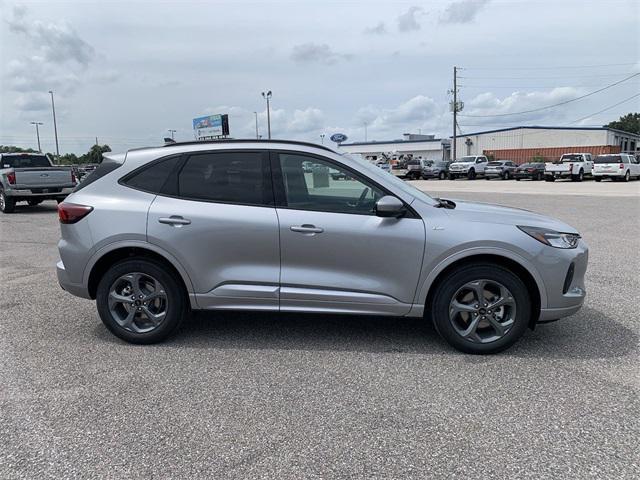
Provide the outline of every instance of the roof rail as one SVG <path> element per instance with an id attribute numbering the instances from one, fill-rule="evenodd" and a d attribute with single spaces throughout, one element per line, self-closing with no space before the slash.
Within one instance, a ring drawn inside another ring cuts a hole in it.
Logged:
<path id="1" fill-rule="evenodd" d="M 164 145 L 166 147 L 186 145 L 214 144 L 225 143 L 273 143 L 288 144 L 310 146 L 333 152 L 333 150 L 327 146 L 316 144 L 316 143 L 293 140 L 263 139 L 221 139 L 217 140 L 207 140 L 195 141 L 177 142 Z"/>

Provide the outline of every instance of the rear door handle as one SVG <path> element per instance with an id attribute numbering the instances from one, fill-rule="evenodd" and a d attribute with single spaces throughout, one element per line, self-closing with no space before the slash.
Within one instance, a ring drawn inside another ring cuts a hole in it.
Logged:
<path id="1" fill-rule="evenodd" d="M 324 232 L 324 229 L 310 224 L 304 224 L 300 226 L 292 226 L 291 225 L 290 230 L 294 232 L 308 234 L 316 234 Z"/>
<path id="2" fill-rule="evenodd" d="M 187 225 L 191 224 L 191 220 L 183 218 L 182 216 L 173 215 L 169 217 L 160 217 L 158 220 L 159 223 L 164 224 L 175 226 L 178 226 Z"/>

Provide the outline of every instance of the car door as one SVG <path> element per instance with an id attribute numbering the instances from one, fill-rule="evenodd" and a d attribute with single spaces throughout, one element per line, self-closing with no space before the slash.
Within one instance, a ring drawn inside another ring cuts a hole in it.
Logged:
<path id="1" fill-rule="evenodd" d="M 628 155 L 630 174 L 632 176 L 640 176 L 640 164 L 634 155 Z"/>
<path id="2" fill-rule="evenodd" d="M 404 218 L 382 218 L 375 215 L 375 201 L 389 193 L 369 179 L 333 159 L 292 152 L 272 152 L 272 167 L 280 229 L 281 258 L 280 310 L 404 315 L 409 311 L 413 300 L 421 268 L 425 244 L 425 229 L 423 221 L 409 208 Z M 343 173 L 340 179 L 334 180 L 328 173 L 331 168 Z M 312 173 L 304 172 L 303 162 L 311 162 L 314 166 Z"/>
<path id="3" fill-rule="evenodd" d="M 159 246 L 174 256 L 188 272 L 193 284 L 198 305 L 202 308 L 257 309 L 277 310 L 280 264 L 278 221 L 274 203 L 268 152 L 255 150 L 231 150 L 227 151 L 198 152 L 186 155 L 161 193 L 154 199 L 148 214 L 148 241 Z"/>

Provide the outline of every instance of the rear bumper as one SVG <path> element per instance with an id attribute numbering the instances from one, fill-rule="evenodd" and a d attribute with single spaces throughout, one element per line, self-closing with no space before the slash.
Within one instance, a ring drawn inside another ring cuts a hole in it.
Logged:
<path id="1" fill-rule="evenodd" d="M 485 177 L 490 177 L 488 178 L 495 177 L 501 177 L 503 174 L 503 172 L 499 171 L 485 171 Z"/>
<path id="2" fill-rule="evenodd" d="M 620 170 L 622 171 L 610 172 L 600 172 L 594 171 L 592 175 L 595 177 L 606 178 L 621 178 L 625 176 L 626 172 L 626 170 Z"/>
<path id="3" fill-rule="evenodd" d="M 75 187 L 66 187 L 62 188 L 58 187 L 41 187 L 43 188 L 21 189 L 8 188 L 4 190 L 6 196 L 18 199 L 27 199 L 38 198 L 43 199 L 65 197 L 72 193 L 72 192 Z M 56 190 L 61 189 L 58 191 L 45 191 L 48 190 Z M 31 191 L 36 189 L 36 192 Z"/>
<path id="4" fill-rule="evenodd" d="M 568 178 L 572 177 L 573 174 L 570 172 L 553 172 L 545 171 L 545 176 L 550 176 L 556 178 Z"/>
<path id="5" fill-rule="evenodd" d="M 81 284 L 77 284 L 70 281 L 64 265 L 61 259 L 56 266 L 56 270 L 58 282 L 62 289 L 74 295 L 82 298 L 91 299 L 88 290 L 85 286 Z"/>

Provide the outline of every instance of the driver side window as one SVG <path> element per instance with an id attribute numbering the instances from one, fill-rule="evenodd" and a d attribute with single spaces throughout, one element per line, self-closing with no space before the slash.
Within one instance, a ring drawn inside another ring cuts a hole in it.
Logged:
<path id="1" fill-rule="evenodd" d="M 279 160 L 284 188 L 284 196 L 288 208 L 339 213 L 374 215 L 376 201 L 385 193 L 375 186 L 341 166 L 306 155 L 280 153 Z"/>

